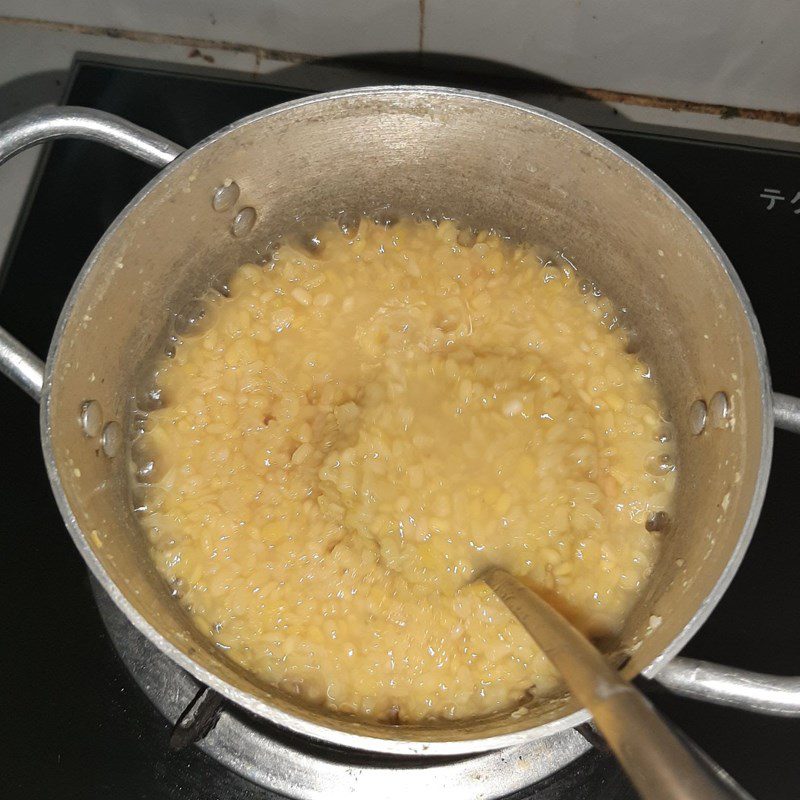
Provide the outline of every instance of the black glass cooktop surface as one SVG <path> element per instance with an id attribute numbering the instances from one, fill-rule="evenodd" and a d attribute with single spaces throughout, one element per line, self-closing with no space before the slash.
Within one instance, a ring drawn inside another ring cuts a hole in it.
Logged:
<path id="1" fill-rule="evenodd" d="M 69 539 L 49 490 L 38 440 L 38 409 L 23 393 L 3 380 L 0 384 L 5 469 L 0 483 L 5 541 L 0 595 L 4 612 L 2 706 L 6 744 L 0 749 L 3 795 L 9 798 L 254 798 L 268 795 L 222 769 L 197 750 L 168 751 L 169 727 L 123 669 L 109 642 L 90 592 L 87 571 Z M 776 389 L 800 395 L 800 328 L 796 311 L 800 297 L 800 156 L 794 153 L 693 140 L 672 136 L 607 131 L 602 132 L 644 162 L 676 189 L 702 217 L 731 258 L 750 295 L 765 335 Z M 0 322 L 44 358 L 60 307 L 91 248 L 131 197 L 155 174 L 155 169 L 96 144 L 72 141 L 54 143 L 44 159 L 3 270 Z M 800 462 L 800 438 L 777 432 L 772 476 L 765 506 L 752 546 L 728 593 L 684 653 L 749 669 L 787 674 L 800 672 L 800 580 L 800 539 L 796 531 L 796 471 Z M 159 70 L 87 62 L 75 64 L 66 102 L 111 111 L 188 146 L 237 118 L 304 93 L 260 84 L 175 74 Z M 764 717 L 658 694 L 653 697 L 660 709 L 757 798 L 787 799 L 800 796 L 800 721 Z M 520 796 L 578 799 L 633 797 L 630 788 L 609 759 L 592 752 L 577 766 Z"/>

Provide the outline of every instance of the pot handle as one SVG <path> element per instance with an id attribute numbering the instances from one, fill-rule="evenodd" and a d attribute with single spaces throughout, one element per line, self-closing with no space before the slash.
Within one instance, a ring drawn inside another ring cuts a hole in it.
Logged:
<path id="1" fill-rule="evenodd" d="M 94 109 L 69 106 L 46 106 L 18 115 L 0 126 L 0 164 L 31 146 L 59 138 L 78 138 L 103 143 L 134 156 L 158 168 L 166 166 L 182 153 L 184 148 L 158 135 L 114 115 Z M 44 364 L 40 359 L 4 329 L 0 327 L 0 371 L 36 400 L 40 399 L 43 384 Z"/>
<path id="2" fill-rule="evenodd" d="M 773 393 L 773 401 L 774 423 L 776 427 L 796 434 L 800 434 L 800 399 L 792 396 L 779 393 Z"/>
<path id="3" fill-rule="evenodd" d="M 684 657 L 676 657 L 662 668 L 652 679 L 676 694 L 717 704 L 770 715 L 790 717 L 800 717 L 800 677 L 769 675 Z M 800 398 L 778 393 L 773 394 L 774 423 L 777 428 L 800 434 Z"/>
<path id="4" fill-rule="evenodd" d="M 800 717 L 800 677 L 778 676 L 754 672 L 686 657 L 676 657 L 662 668 L 652 679 L 675 694 L 716 704 L 775 716 Z"/>

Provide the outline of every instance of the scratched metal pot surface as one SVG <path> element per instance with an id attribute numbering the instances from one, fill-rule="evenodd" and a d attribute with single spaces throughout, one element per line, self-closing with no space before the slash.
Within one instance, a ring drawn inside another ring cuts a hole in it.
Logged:
<path id="1" fill-rule="evenodd" d="M 79 551 L 110 596 L 149 639 L 194 676 L 252 712 L 295 731 L 334 743 L 383 752 L 436 754 L 480 751 L 531 740 L 570 728 L 588 717 L 567 697 L 532 701 L 525 716 L 496 715 L 467 725 L 391 726 L 347 720 L 258 684 L 197 635 L 154 572 L 128 502 L 121 440 L 142 361 L 162 347 L 171 315 L 208 284 L 219 264 L 253 259 L 260 245 L 303 216 L 310 220 L 348 209 L 425 207 L 526 238 L 536 220 L 535 238 L 557 246 L 568 241 L 572 257 L 624 308 L 665 390 L 678 435 L 682 479 L 663 557 L 614 650 L 631 652 L 625 675 L 668 673 L 671 659 L 710 613 L 739 565 L 763 500 L 772 441 L 772 401 L 762 341 L 750 305 L 726 258 L 697 218 L 653 175 L 595 134 L 544 112 L 500 98 L 458 91 L 410 87 L 348 91 L 289 103 L 238 122 L 178 157 L 125 210 L 95 249 L 64 308 L 44 374 L 42 428 L 45 455 L 57 500 Z M 170 144 L 121 127 L 117 142 L 156 163 L 167 163 L 177 151 Z M 78 424 L 79 413 L 91 399 L 102 412 L 101 439 L 94 435 L 94 415 Z M 231 180 L 239 186 L 235 204 L 212 204 L 212 196 Z M 712 411 L 721 392 L 728 400 L 730 415 L 697 414 L 700 401 Z M 87 123 L 78 111 L 67 126 Z"/>

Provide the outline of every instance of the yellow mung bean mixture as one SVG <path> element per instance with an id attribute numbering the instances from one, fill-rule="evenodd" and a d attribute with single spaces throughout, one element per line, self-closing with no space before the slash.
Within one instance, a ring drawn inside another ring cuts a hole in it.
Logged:
<path id="1" fill-rule="evenodd" d="M 558 677 L 541 652 L 485 585 L 469 583 L 487 564 L 501 565 L 541 592 L 592 637 L 618 632 L 658 556 L 658 534 L 647 530 L 668 506 L 676 477 L 658 390 L 641 358 L 628 352 L 626 335 L 610 302 L 558 255 L 548 262 L 531 246 L 514 244 L 497 234 L 406 217 L 389 226 L 365 218 L 348 230 L 332 221 L 321 226 L 309 245 L 282 243 L 266 265 L 244 264 L 234 273 L 226 293 L 208 291 L 204 316 L 157 365 L 155 380 L 162 404 L 150 412 L 131 451 L 144 499 L 139 510 L 156 565 L 204 635 L 261 681 L 343 713 L 395 723 L 467 718 L 514 707 L 531 694 L 545 695 L 558 687 Z"/>

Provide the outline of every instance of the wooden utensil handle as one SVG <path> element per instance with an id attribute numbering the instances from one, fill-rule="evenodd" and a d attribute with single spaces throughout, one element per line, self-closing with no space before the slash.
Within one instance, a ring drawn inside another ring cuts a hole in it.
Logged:
<path id="1" fill-rule="evenodd" d="M 714 781 L 677 738 L 647 699 L 608 664 L 600 652 L 555 609 L 506 571 L 494 568 L 481 577 L 513 613 L 560 673 L 571 692 L 592 714 L 596 724 L 640 795 L 647 800 L 729 800 L 731 795 Z"/>

